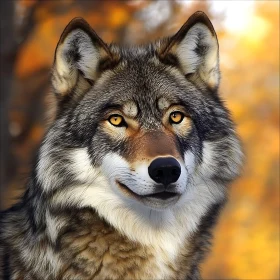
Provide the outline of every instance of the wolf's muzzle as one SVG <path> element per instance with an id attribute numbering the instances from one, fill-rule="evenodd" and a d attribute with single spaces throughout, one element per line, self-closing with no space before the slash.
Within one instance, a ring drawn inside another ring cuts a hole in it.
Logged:
<path id="1" fill-rule="evenodd" d="M 168 186 L 168 185 L 177 181 L 180 176 L 181 172 L 181 168 L 180 164 L 176 159 L 171 157 L 166 157 L 168 158 L 158 158 L 152 161 L 152 162 L 148 168 L 148 171 L 149 175 L 155 182 L 163 184 L 164 186 Z"/>

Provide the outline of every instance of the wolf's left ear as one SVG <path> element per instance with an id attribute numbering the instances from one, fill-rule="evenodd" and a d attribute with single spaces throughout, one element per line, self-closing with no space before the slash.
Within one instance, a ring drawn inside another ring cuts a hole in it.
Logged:
<path id="1" fill-rule="evenodd" d="M 80 94 L 86 91 L 95 81 L 99 76 L 102 66 L 103 65 L 114 60 L 107 45 L 103 42 L 84 19 L 80 18 L 74 18 L 67 26 L 63 32 L 56 48 L 52 76 L 52 85 L 57 96 L 61 99 L 67 96 L 73 97 L 76 94 Z"/>
<path id="2" fill-rule="evenodd" d="M 185 76 L 191 79 L 196 83 L 198 79 L 202 80 L 205 85 L 213 90 L 216 90 L 219 84 L 220 75 L 219 68 L 219 47 L 216 33 L 211 22 L 205 13 L 199 11 L 193 14 L 181 28 L 169 41 L 161 51 L 160 56 L 163 60 L 171 57 L 175 55 L 176 60 L 179 62 L 179 66 L 183 72 Z"/>

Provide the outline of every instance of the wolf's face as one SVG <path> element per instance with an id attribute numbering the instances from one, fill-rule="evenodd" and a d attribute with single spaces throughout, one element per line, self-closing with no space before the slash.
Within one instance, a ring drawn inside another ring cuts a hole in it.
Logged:
<path id="1" fill-rule="evenodd" d="M 235 134 L 229 115 L 217 93 L 219 82 L 218 44 L 216 34 L 208 18 L 202 13 L 195 13 L 174 36 L 146 46 L 136 47 L 123 47 L 105 44 L 82 19 L 75 19 L 66 27 L 57 46 L 52 79 L 54 90 L 58 98 L 59 108 L 56 120 L 50 129 L 41 148 L 39 164 L 37 170 L 37 177 L 45 192 L 52 191 L 54 203 L 73 204 L 83 206 L 93 206 L 104 216 L 113 215 L 101 209 L 110 209 L 117 212 L 119 208 L 150 210 L 170 211 L 186 208 L 199 216 L 212 204 L 224 199 L 226 190 L 223 186 L 238 175 L 241 159 L 239 142 Z"/>
<path id="2" fill-rule="evenodd" d="M 202 148 L 202 144 L 192 116 L 192 111 L 188 108 L 194 108 L 195 104 L 191 105 L 195 88 L 190 82 L 185 81 L 184 77 L 179 71 L 172 73 L 152 56 L 143 49 L 143 56 L 138 56 L 138 61 L 134 61 L 133 49 L 125 55 L 131 55 L 119 67 L 117 72 L 106 78 L 101 82 L 96 84 L 95 90 L 90 90 L 75 110 L 76 118 L 80 120 L 83 118 L 88 122 L 85 124 L 81 122 L 75 124 L 74 128 L 79 129 L 82 138 L 89 139 L 88 152 L 94 166 L 100 166 L 102 172 L 108 179 L 113 191 L 126 200 L 130 200 L 136 203 L 142 203 L 149 207 L 156 208 L 165 208 L 175 204 L 185 192 L 195 166 L 200 160 Z M 89 133 L 89 127 L 95 128 L 91 131 L 91 136 L 82 135 L 81 131 L 85 128 L 85 133 Z M 184 87 L 188 88 L 189 94 L 185 92 Z M 90 119 L 92 119 L 92 123 L 88 123 Z"/>
<path id="3" fill-rule="evenodd" d="M 97 101 L 95 106 L 91 105 L 95 98 L 95 92 L 89 93 L 82 103 L 76 114 L 84 114 L 85 108 L 93 107 L 86 119 L 91 115 L 95 115 L 92 126 L 97 128 L 92 134 L 91 141 L 89 145 L 89 154 L 94 164 L 100 166 L 103 174 L 109 179 L 112 189 L 124 199 L 139 202 L 153 208 L 164 208 L 175 204 L 186 189 L 192 172 L 201 152 L 201 146 L 196 130 L 184 99 L 185 92 L 175 83 L 176 77 L 168 72 L 162 65 L 155 65 L 154 58 L 147 56 L 138 62 L 125 62 L 121 67 L 122 71 L 107 79 L 101 87 L 100 96 L 103 96 L 102 102 Z"/>

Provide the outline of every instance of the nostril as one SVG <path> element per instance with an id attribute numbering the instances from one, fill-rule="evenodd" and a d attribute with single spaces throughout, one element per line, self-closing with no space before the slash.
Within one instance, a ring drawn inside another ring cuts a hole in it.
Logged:
<path id="1" fill-rule="evenodd" d="M 171 179 L 169 179 L 173 182 L 176 182 L 180 176 L 181 172 L 181 168 L 177 167 L 173 167 L 175 168 L 172 168 L 170 173 Z"/>
<path id="2" fill-rule="evenodd" d="M 159 169 L 156 169 L 155 176 L 156 179 L 159 180 L 160 180 L 160 179 L 164 174 L 163 175 L 163 170 Z"/>
<path id="3" fill-rule="evenodd" d="M 180 170 L 177 168 L 173 168 L 171 172 L 172 175 L 177 176 L 179 173 L 180 175 Z"/>

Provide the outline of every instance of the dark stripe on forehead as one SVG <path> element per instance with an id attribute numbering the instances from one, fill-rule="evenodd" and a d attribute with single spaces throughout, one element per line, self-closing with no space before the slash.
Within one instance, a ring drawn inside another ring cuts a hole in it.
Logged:
<path id="1" fill-rule="evenodd" d="M 100 111 L 103 112 L 109 111 L 112 110 L 120 110 L 122 109 L 122 105 L 121 104 L 111 103 L 111 101 L 108 102 L 101 107 Z"/>

